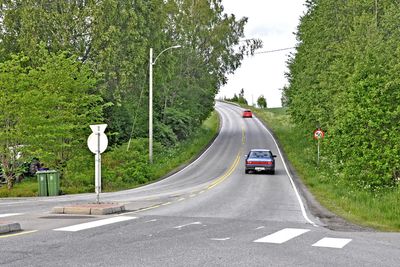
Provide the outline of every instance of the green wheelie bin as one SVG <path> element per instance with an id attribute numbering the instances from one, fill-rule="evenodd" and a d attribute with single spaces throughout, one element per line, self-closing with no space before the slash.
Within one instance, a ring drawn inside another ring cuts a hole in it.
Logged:
<path id="1" fill-rule="evenodd" d="M 41 196 L 55 196 L 59 195 L 60 187 L 60 185 L 59 172 L 55 170 L 47 170 L 43 171 L 37 171 L 36 173 L 38 180 L 38 195 Z"/>
<path id="2" fill-rule="evenodd" d="M 47 171 L 47 179 L 48 195 L 51 196 L 55 196 L 59 195 L 60 187 L 59 172 L 54 170 L 51 170 Z"/>
<path id="3" fill-rule="evenodd" d="M 38 196 L 48 196 L 47 183 L 47 178 L 46 171 L 37 171 L 36 173 L 38 181 Z"/>

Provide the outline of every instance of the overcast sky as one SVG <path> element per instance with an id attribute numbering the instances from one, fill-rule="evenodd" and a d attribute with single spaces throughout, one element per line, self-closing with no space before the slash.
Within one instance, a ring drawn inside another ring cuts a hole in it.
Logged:
<path id="1" fill-rule="evenodd" d="M 294 33 L 299 23 L 299 19 L 305 11 L 304 0 L 222 0 L 225 9 L 225 13 L 234 14 L 237 18 L 248 17 L 248 22 L 245 28 L 245 34 L 246 38 L 258 38 L 262 40 L 264 47 L 257 52 L 293 47 L 296 45 L 296 39 Z M 244 88 L 245 96 L 249 103 L 255 102 L 260 95 L 264 95 L 267 101 L 268 107 L 281 107 L 281 93 L 280 89 L 288 82 L 283 73 L 287 72 L 286 61 L 291 50 L 278 52 L 258 54 L 244 59 L 240 68 L 236 70 L 235 74 L 230 76 L 227 85 L 220 89 L 220 92 L 217 97 L 232 97 L 234 93 L 239 94 L 241 88 Z"/>

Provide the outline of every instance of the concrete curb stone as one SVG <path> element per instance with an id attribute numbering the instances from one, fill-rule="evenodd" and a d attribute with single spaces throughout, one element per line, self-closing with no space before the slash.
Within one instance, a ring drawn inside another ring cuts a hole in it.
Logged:
<path id="1" fill-rule="evenodd" d="M 98 203 L 94 204 L 81 204 L 66 206 L 62 207 L 62 206 L 55 207 L 52 209 L 52 213 L 61 214 L 72 214 L 93 215 L 104 215 L 118 213 L 125 211 L 125 206 L 121 204 L 113 203 L 102 203 L 96 204 Z"/>
<path id="2" fill-rule="evenodd" d="M 19 223 L 12 222 L 0 221 L 0 234 L 1 234 L 12 232 L 19 231 L 21 230 L 21 227 Z"/>

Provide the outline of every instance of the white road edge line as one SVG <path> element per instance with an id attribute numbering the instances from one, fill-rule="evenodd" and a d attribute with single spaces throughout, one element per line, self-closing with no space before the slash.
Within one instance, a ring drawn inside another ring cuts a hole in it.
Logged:
<path id="1" fill-rule="evenodd" d="M 257 117 L 256 120 L 256 121 L 265 128 L 268 133 L 272 138 L 275 144 L 279 154 L 284 166 L 286 172 L 289 177 L 291 183 L 294 190 L 300 206 L 302 214 L 306 221 L 315 227 L 318 227 L 318 225 L 308 218 L 308 216 L 305 210 L 304 204 L 301 199 L 300 195 L 298 192 L 297 188 L 294 183 L 292 176 L 290 174 L 285 161 L 283 157 L 280 149 L 274 137 L 270 131 L 266 127 Z"/>
<path id="2" fill-rule="evenodd" d="M 317 247 L 337 248 L 342 248 L 352 241 L 352 239 L 336 238 L 331 238 L 325 237 L 312 245 L 312 246 Z"/>
<path id="3" fill-rule="evenodd" d="M 281 244 L 291 239 L 301 235 L 311 230 L 307 229 L 302 229 L 290 228 L 286 228 L 272 234 L 256 240 L 253 242 L 264 243 L 268 243 Z"/>
<path id="4" fill-rule="evenodd" d="M 118 216 L 120 217 L 114 217 L 101 220 L 94 221 L 86 223 L 79 224 L 61 228 L 53 229 L 55 231 L 63 231 L 74 232 L 88 229 L 92 228 L 106 225 L 114 223 L 136 219 L 137 217 Z"/>
<path id="5" fill-rule="evenodd" d="M 169 176 L 162 180 L 163 181 L 169 180 L 171 178 L 179 174 L 191 166 L 195 164 L 203 158 L 209 151 L 213 146 L 217 139 L 220 139 L 220 134 L 222 130 L 223 124 L 222 120 L 220 120 L 220 127 L 218 135 L 216 137 L 206 150 L 195 160 L 185 167 L 177 172 Z M 150 183 L 150 184 L 140 187 L 140 189 L 146 188 L 146 187 L 154 185 L 156 183 Z M 219 113 L 216 106 L 214 106 L 214 110 L 218 113 Z M 220 113 L 219 116 L 221 116 Z"/>
<path id="6" fill-rule="evenodd" d="M 0 214 L 0 218 L 8 217 L 13 216 L 21 215 L 23 213 L 7 213 L 5 214 Z"/>

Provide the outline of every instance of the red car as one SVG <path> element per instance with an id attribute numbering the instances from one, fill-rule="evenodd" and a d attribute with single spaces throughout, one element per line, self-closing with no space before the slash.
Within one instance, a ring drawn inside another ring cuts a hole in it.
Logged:
<path id="1" fill-rule="evenodd" d="M 243 113 L 242 117 L 245 118 L 252 118 L 252 114 L 251 110 L 244 110 Z"/>

